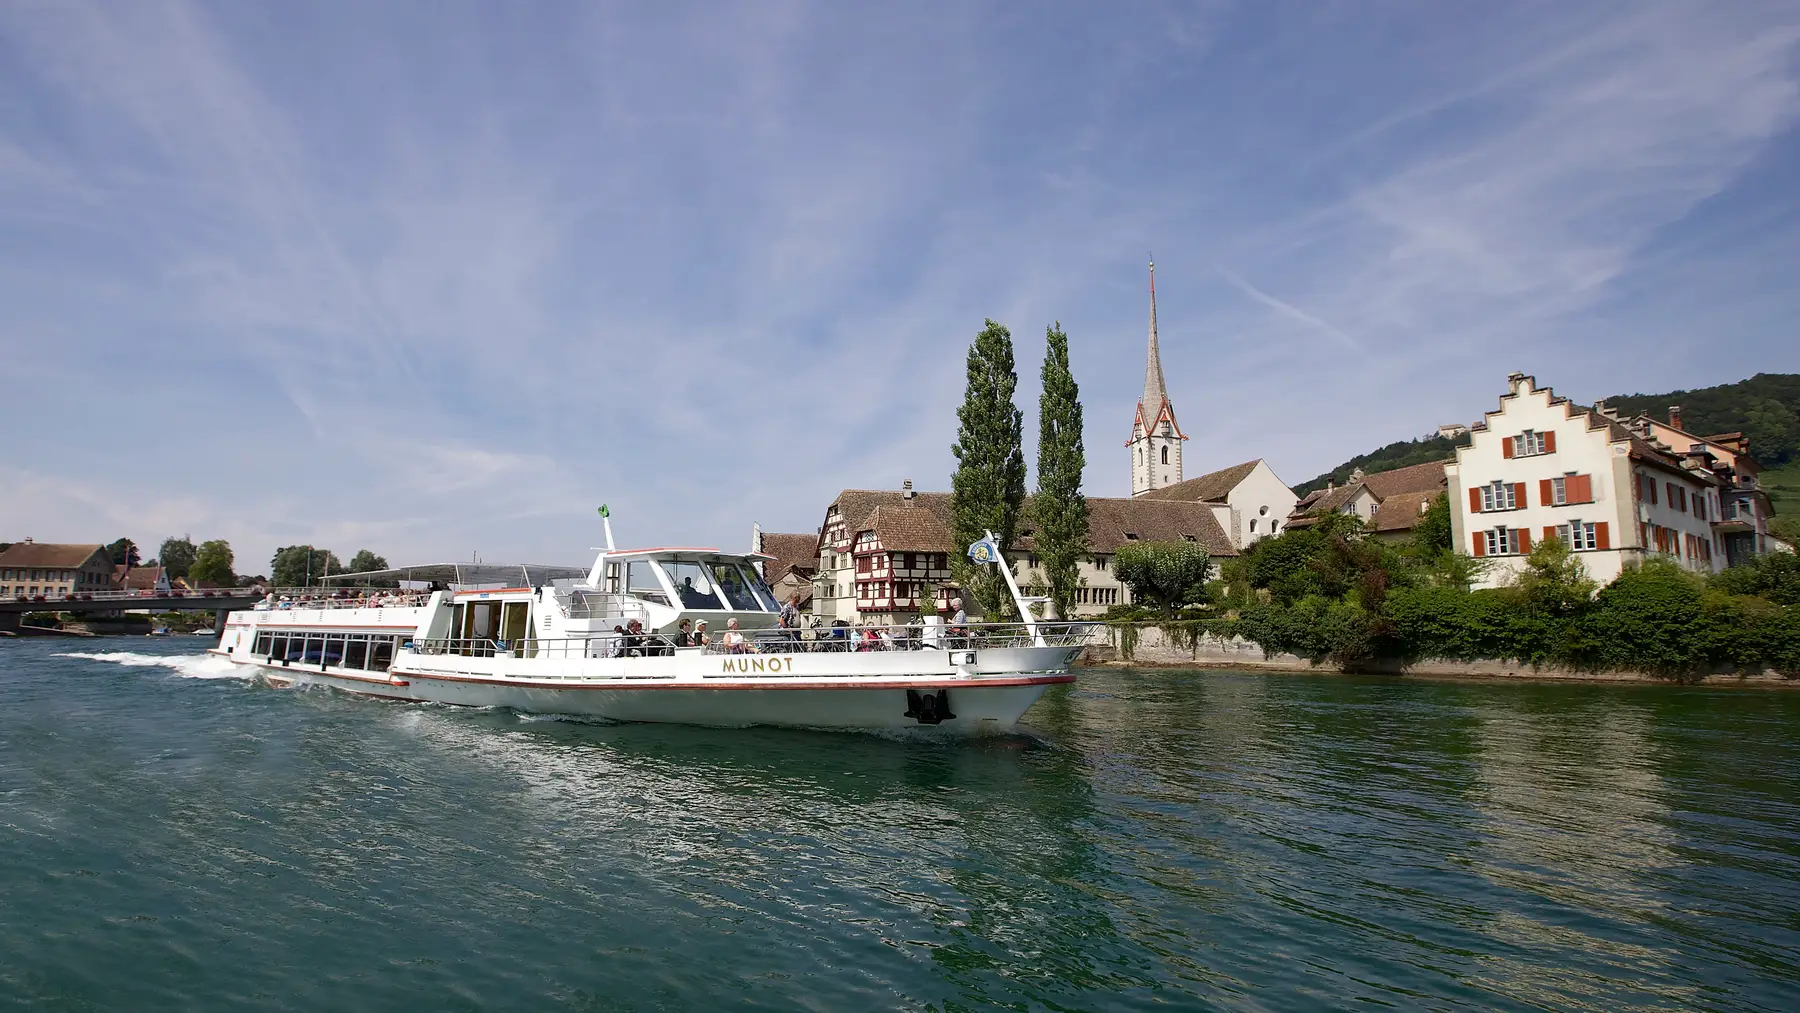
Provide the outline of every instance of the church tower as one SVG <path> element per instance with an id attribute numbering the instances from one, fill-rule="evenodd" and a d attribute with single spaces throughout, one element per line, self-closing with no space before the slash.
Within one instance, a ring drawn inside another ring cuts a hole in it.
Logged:
<path id="1" fill-rule="evenodd" d="M 1154 262 L 1150 266 L 1150 305 L 1147 364 L 1144 391 L 1137 408 L 1132 437 L 1127 446 L 1132 454 L 1132 496 L 1138 496 L 1151 490 L 1182 482 L 1182 444 L 1187 438 L 1180 430 L 1167 394 L 1159 353 L 1154 282 Z"/>

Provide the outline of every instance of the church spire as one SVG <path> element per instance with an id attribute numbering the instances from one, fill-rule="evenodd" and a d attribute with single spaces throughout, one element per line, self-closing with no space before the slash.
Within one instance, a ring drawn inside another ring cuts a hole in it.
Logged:
<path id="1" fill-rule="evenodd" d="M 1149 269 L 1150 303 L 1148 334 L 1148 350 L 1145 383 L 1141 404 L 1143 415 L 1147 423 L 1152 422 L 1159 416 L 1167 399 L 1167 395 L 1159 352 L 1155 295 L 1154 262 L 1150 261 Z"/>

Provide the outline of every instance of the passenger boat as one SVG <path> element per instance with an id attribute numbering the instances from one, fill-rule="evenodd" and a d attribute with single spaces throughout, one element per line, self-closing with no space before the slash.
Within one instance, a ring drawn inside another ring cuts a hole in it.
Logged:
<path id="1" fill-rule="evenodd" d="M 256 670 L 272 685 L 316 685 L 392 699 L 590 716 L 620 721 L 730 726 L 764 725 L 832 729 L 898 729 L 925 726 L 965 735 L 1008 731 L 1051 686 L 1070 682 L 1090 624 L 1028 622 L 951 628 L 931 617 L 909 627 L 782 628 L 779 603 L 756 566 L 765 556 L 701 548 L 615 549 L 608 520 L 605 547 L 589 568 L 449 564 L 340 575 L 335 583 L 402 580 L 433 585 L 430 591 L 371 590 L 301 601 L 273 601 L 229 615 L 216 653 Z M 707 624 L 699 644 L 681 645 L 682 622 Z M 1000 562 L 990 536 L 970 551 L 981 561 Z M 1023 617 L 1030 607 L 1000 563 Z"/>

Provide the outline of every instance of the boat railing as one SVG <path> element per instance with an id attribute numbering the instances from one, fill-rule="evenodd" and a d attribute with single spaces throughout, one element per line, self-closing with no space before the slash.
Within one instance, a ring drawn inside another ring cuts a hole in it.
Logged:
<path id="1" fill-rule="evenodd" d="M 407 591 L 388 588 L 370 588 L 339 596 L 319 594 L 315 588 L 310 592 L 304 589 L 273 589 L 274 601 L 259 602 L 252 611 L 318 610 L 365 608 L 410 608 L 423 607 L 431 597 L 431 592 Z"/>
<path id="2" fill-rule="evenodd" d="M 642 596 L 577 588 L 566 588 L 556 590 L 556 596 L 569 619 L 647 619 L 649 614 L 645 601 Z M 664 596 L 658 593 L 655 598 L 662 604 Z"/>
<path id="3" fill-rule="evenodd" d="M 1000 649 L 1040 646 L 1065 647 L 1084 645 L 1101 624 L 1092 622 L 1038 622 L 1035 633 L 1024 623 L 970 623 L 959 627 L 910 625 L 812 626 L 795 629 L 777 628 L 741 632 L 734 638 L 731 631 L 710 636 L 704 650 L 708 654 L 849 653 L 879 651 Z"/>
<path id="4" fill-rule="evenodd" d="M 650 657 L 690 654 L 721 655 L 749 654 L 772 655 L 937 650 L 985 650 L 1039 646 L 1074 647 L 1087 643 L 1098 623 L 1088 622 L 1037 623 L 1036 635 L 1022 623 L 969 624 L 962 627 L 889 626 L 778 628 L 712 633 L 699 642 L 683 642 L 678 634 L 601 632 L 565 638 L 522 638 L 511 641 L 491 638 L 422 638 L 409 641 L 410 649 L 421 655 L 453 655 L 469 657 L 581 658 Z"/>

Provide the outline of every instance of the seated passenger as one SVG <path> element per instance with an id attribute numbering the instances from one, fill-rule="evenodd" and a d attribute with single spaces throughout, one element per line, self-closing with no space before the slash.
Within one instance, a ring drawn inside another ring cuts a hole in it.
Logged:
<path id="1" fill-rule="evenodd" d="M 704 648 L 707 646 L 706 631 L 707 622 L 703 619 L 695 621 L 693 637 L 693 646 Z"/>
<path id="2" fill-rule="evenodd" d="M 690 621 L 684 618 L 678 624 L 677 629 L 673 636 L 674 647 L 693 647 L 693 640 L 690 631 Z"/>

